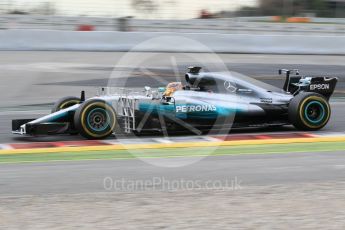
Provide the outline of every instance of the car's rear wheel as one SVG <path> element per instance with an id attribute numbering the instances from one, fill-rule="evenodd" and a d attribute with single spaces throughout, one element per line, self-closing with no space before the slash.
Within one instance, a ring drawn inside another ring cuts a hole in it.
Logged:
<path id="1" fill-rule="evenodd" d="M 82 136 L 88 139 L 104 139 L 111 135 L 115 129 L 117 122 L 116 117 L 116 113 L 111 105 L 102 100 L 94 99 L 96 100 L 91 100 L 87 101 L 80 105 L 80 106 L 75 113 L 74 118 L 74 124 L 76 128 Z"/>
<path id="2" fill-rule="evenodd" d="M 310 130 L 308 131 L 318 130 L 324 127 L 328 122 L 330 118 L 331 113 L 331 109 L 329 103 L 325 97 L 319 94 L 315 93 L 301 93 L 293 98 L 290 103 L 289 108 L 289 119 L 292 124 L 298 129 L 303 130 Z"/>
<path id="3" fill-rule="evenodd" d="M 71 96 L 66 97 L 62 98 L 55 103 L 52 108 L 51 112 L 54 113 L 72 106 L 80 103 L 81 102 L 80 98 Z"/>

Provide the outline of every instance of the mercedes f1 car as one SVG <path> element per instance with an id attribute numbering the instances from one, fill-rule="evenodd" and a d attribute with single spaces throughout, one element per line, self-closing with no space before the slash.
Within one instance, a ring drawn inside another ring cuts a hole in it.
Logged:
<path id="1" fill-rule="evenodd" d="M 282 89 L 234 72 L 202 72 L 200 67 L 190 67 L 185 76 L 185 84 L 178 82 L 170 83 L 167 87 L 154 90 L 147 86 L 143 92 L 133 92 L 126 90 L 114 93 L 107 88 L 102 88 L 100 95 L 87 99 L 83 90 L 81 97 L 65 97 L 56 102 L 50 114 L 37 119 L 12 120 L 12 130 L 13 134 L 28 135 L 79 134 L 88 139 L 102 139 L 117 133 L 140 133 L 148 131 L 171 132 L 176 132 L 187 129 L 199 134 L 211 129 L 218 130 L 236 128 L 292 125 L 301 130 L 319 130 L 327 124 L 331 115 L 329 100 L 334 91 L 338 78 L 300 76 L 298 70 L 279 70 L 279 74 L 285 74 L 285 83 Z"/>

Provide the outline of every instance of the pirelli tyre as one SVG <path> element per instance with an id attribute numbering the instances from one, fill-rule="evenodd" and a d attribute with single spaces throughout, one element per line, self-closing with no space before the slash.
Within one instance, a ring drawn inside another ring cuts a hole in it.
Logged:
<path id="1" fill-rule="evenodd" d="M 72 106 L 80 103 L 80 98 L 71 96 L 66 97 L 62 98 L 55 103 L 52 108 L 51 112 L 53 113 Z"/>
<path id="2" fill-rule="evenodd" d="M 313 131 L 314 130 L 318 130 L 324 127 L 328 122 L 330 118 L 331 114 L 331 109 L 328 100 L 323 96 L 319 94 L 315 93 L 305 92 L 306 93 L 301 93 L 292 99 L 289 105 L 288 113 L 290 122 L 298 129 L 303 130 Z"/>
<path id="3" fill-rule="evenodd" d="M 80 106 L 75 113 L 74 118 L 74 124 L 76 128 L 82 136 L 88 139 L 104 139 L 111 135 L 117 126 L 116 113 L 111 105 L 102 100 L 95 99 L 87 101 L 80 105 Z"/>

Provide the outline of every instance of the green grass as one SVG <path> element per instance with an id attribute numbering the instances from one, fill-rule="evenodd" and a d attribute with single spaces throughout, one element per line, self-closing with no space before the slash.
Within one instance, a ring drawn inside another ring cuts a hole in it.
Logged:
<path id="1" fill-rule="evenodd" d="M 76 152 L 46 153 L 26 154 L 4 155 L 0 155 L 0 163 L 38 162 L 57 161 L 72 161 L 87 160 L 110 159 L 123 159 L 146 158 L 159 158 L 182 157 L 218 156 L 225 155 L 261 154 L 280 154 L 294 152 L 294 153 L 303 152 L 313 152 L 336 151 L 345 151 L 345 142 L 324 142 L 322 143 L 307 143 L 285 144 L 257 145 L 242 146 L 222 147 L 187 148 L 159 149 L 131 150 L 126 151 L 124 150 L 102 151 Z"/>

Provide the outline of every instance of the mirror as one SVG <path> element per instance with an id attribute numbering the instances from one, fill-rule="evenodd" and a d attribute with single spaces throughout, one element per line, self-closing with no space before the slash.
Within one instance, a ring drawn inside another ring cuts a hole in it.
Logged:
<path id="1" fill-rule="evenodd" d="M 151 87 L 147 86 L 144 87 L 144 92 L 145 92 L 147 97 L 148 97 L 152 96 Z"/>

